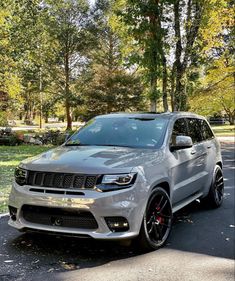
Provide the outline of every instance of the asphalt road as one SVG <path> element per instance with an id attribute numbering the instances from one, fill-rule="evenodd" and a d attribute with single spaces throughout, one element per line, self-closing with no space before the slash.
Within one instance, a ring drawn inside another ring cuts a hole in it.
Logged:
<path id="1" fill-rule="evenodd" d="M 172 232 L 168 244 L 160 250 L 145 254 L 140 254 L 137 248 L 122 246 L 114 242 L 104 242 L 92 240 L 41 236 L 37 235 L 21 234 L 7 225 L 7 217 L 0 218 L 0 281 L 20 280 L 31 281 L 47 280 L 70 281 L 118 281 L 157 280 L 161 281 L 176 280 L 205 281 L 203 280 L 218 281 L 235 281 L 235 265 L 234 261 L 235 255 L 235 209 L 234 201 L 235 197 L 234 176 L 235 167 L 234 162 L 234 144 L 223 144 L 224 173 L 225 181 L 225 199 L 221 208 L 214 210 L 206 210 L 197 201 L 176 214 Z"/>

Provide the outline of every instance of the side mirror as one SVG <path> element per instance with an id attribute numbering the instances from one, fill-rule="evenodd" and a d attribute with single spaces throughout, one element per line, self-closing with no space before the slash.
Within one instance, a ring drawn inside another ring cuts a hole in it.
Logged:
<path id="1" fill-rule="evenodd" d="M 172 151 L 182 149 L 189 148 L 193 146 L 193 143 L 191 137 L 187 136 L 177 136 L 176 139 L 175 144 L 171 146 L 171 149 Z"/>

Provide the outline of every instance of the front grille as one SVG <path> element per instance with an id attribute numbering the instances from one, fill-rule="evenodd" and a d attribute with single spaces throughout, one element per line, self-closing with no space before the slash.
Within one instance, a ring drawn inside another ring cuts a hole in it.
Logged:
<path id="1" fill-rule="evenodd" d="M 27 205 L 23 205 L 22 210 L 22 215 L 25 220 L 32 223 L 45 225 L 59 227 L 77 228 L 84 229 L 97 229 L 98 225 L 94 217 L 90 212 L 84 211 L 80 211 L 72 209 L 53 208 L 36 206 Z"/>
<path id="2" fill-rule="evenodd" d="M 27 184 L 32 186 L 58 188 L 66 189 L 70 188 L 85 189 L 83 188 L 92 189 L 96 186 L 98 179 L 99 181 L 99 176 L 93 175 L 85 175 L 62 173 L 41 172 L 33 171 L 29 171 L 28 173 Z"/>
<path id="3" fill-rule="evenodd" d="M 87 188 L 93 188 L 93 185 L 94 187 L 96 183 L 96 179 L 92 176 L 88 176 L 86 177 L 85 186 Z"/>

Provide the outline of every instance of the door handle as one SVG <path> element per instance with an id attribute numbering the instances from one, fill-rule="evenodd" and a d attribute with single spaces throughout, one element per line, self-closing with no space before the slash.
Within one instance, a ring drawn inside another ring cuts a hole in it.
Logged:
<path id="1" fill-rule="evenodd" d="M 196 154 L 196 150 L 192 150 L 191 153 L 192 155 Z"/>
<path id="2" fill-rule="evenodd" d="M 207 148 L 209 149 L 213 146 L 210 145 L 208 145 Z"/>

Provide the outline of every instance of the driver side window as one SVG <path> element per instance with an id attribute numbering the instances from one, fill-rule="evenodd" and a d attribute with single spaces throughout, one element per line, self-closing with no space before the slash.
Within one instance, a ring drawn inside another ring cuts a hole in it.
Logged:
<path id="1" fill-rule="evenodd" d="M 176 137 L 178 136 L 182 136 L 182 135 L 186 136 L 188 135 L 187 130 L 187 126 L 185 118 L 179 118 L 181 119 L 177 119 L 175 122 L 172 133 L 170 144 L 172 146 L 176 145 Z"/>

